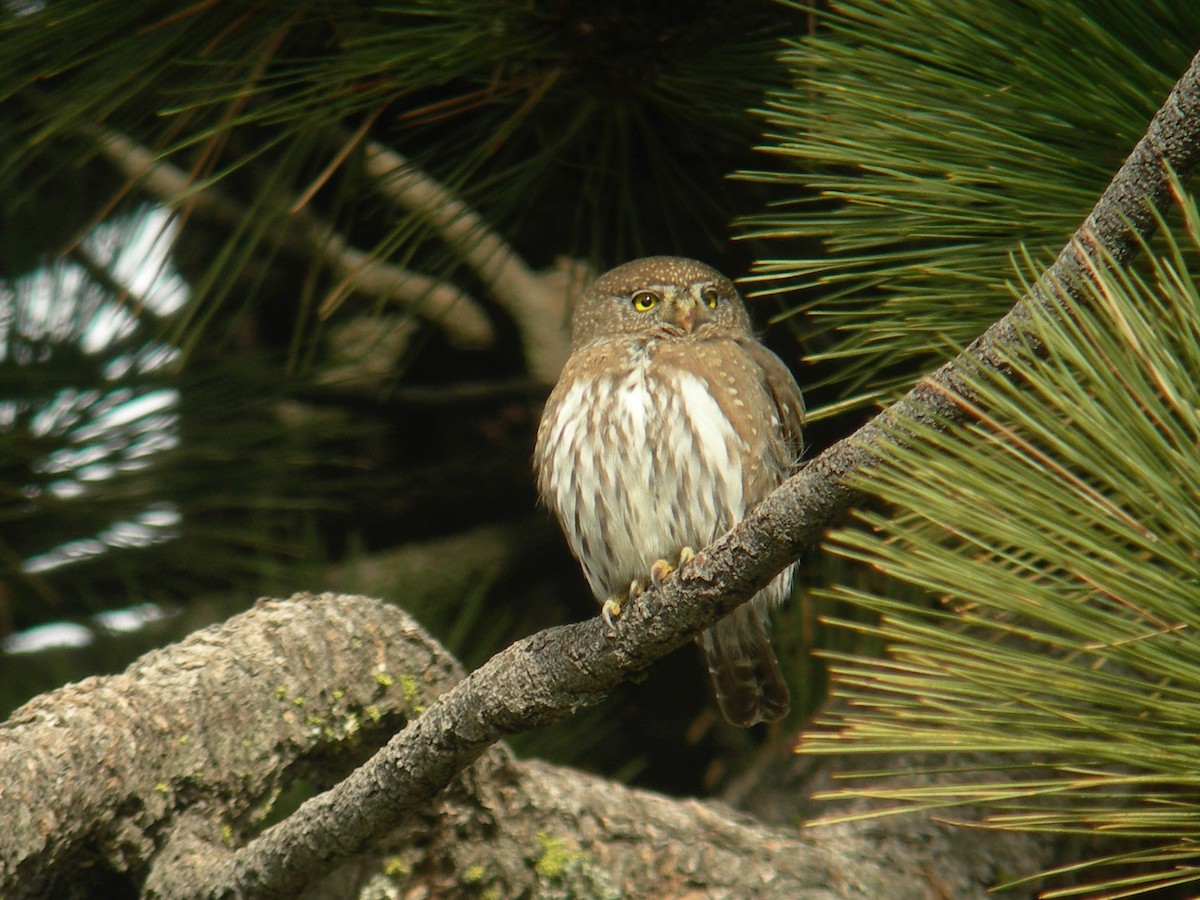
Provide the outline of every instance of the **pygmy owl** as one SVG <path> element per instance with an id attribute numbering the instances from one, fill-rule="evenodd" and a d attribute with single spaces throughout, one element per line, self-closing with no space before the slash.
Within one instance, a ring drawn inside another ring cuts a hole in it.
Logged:
<path id="1" fill-rule="evenodd" d="M 707 265 L 683 258 L 652 257 L 629 262 L 601 276 L 582 296 L 573 313 L 571 354 L 546 405 L 538 433 L 534 461 L 541 498 L 556 514 L 606 619 L 620 612 L 621 604 L 640 593 L 647 577 L 656 581 L 734 525 L 794 470 L 801 448 L 803 397 L 787 367 L 755 338 L 746 309 L 732 282 Z M 787 712 L 789 696 L 768 637 L 768 608 L 789 594 L 794 567 L 788 568 L 748 602 L 699 637 L 721 710 L 729 721 L 744 726 L 780 718 Z"/>

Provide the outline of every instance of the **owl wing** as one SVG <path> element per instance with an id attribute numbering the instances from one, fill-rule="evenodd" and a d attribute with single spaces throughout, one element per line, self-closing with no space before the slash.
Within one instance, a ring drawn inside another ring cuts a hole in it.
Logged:
<path id="1" fill-rule="evenodd" d="M 777 355 L 757 341 L 751 339 L 743 342 L 743 349 L 762 371 L 765 385 L 779 415 L 786 439 L 794 455 L 794 459 L 798 462 L 804 449 L 802 430 L 805 416 L 805 405 L 800 389 L 791 372 Z"/>

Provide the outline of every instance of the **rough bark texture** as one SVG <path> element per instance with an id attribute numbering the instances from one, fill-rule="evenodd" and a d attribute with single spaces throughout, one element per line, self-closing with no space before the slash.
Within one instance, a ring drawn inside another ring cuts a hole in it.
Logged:
<path id="1" fill-rule="evenodd" d="M 6 897 L 101 896 L 136 892 L 165 897 L 194 896 L 206 890 L 197 877 L 229 861 L 271 808 L 277 794 L 299 778 L 323 787 L 336 779 L 460 674 L 454 662 L 399 609 L 365 597 L 323 594 L 260 602 L 253 610 L 141 659 L 122 675 L 93 679 L 41 696 L 17 712 L 0 733 L 0 819 L 10 826 L 0 850 L 0 894 Z M 781 823 L 763 824 L 720 804 L 671 799 L 544 763 L 516 761 L 500 746 L 492 748 L 433 799 L 412 809 L 363 854 L 327 866 L 294 892 L 309 898 L 416 895 L 663 896 L 794 898 L 980 896 L 1000 875 L 1062 860 L 1061 847 L 1043 839 L 965 831 L 920 815 L 801 831 L 786 825 L 806 803 L 808 775 L 770 788 Z M 306 829 L 338 833 L 338 825 L 300 813 Z M 229 895 L 249 896 L 272 891 L 240 888 Z"/>
<path id="2" fill-rule="evenodd" d="M 121 675 L 88 679 L 33 699 L 0 727 L 0 821 L 7 825 L 0 847 L 0 894 L 6 897 L 92 894 L 113 873 L 141 873 L 183 816 L 205 824 L 210 838 L 238 844 L 270 810 L 272 799 L 285 784 L 303 776 L 329 785 L 372 752 L 433 696 L 462 677 L 458 664 L 397 608 L 340 594 L 260 602 L 254 609 L 170 647 L 146 655 Z"/>
<path id="3" fill-rule="evenodd" d="M 351 890 L 360 894 L 407 896 L 762 898 L 927 900 L 931 898 L 984 899 L 991 884 L 1080 856 L 1078 840 L 964 829 L 922 814 L 806 829 L 762 823 L 720 804 L 668 798 L 537 761 L 515 761 L 494 748 L 471 771 L 471 793 L 454 788 L 363 858 L 358 858 L 303 895 L 306 900 L 331 900 Z M 789 821 L 808 796 L 801 782 L 826 784 L 818 769 L 775 795 L 775 803 L 790 806 Z M 1038 886 L 1031 885 L 1004 895 L 1016 900 L 1032 897 Z"/>

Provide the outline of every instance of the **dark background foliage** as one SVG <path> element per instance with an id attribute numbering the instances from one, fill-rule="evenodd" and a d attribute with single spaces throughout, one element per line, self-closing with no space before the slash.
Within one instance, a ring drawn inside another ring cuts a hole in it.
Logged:
<path id="1" fill-rule="evenodd" d="M 769 188 L 728 175 L 753 166 L 765 92 L 788 85 L 780 41 L 810 28 L 806 12 L 774 3 L 442 2 L 374 9 L 342 4 L 179 5 L 65 2 L 1 18 L 0 43 L 9 62 L 0 115 L 8 124 L 0 154 L 5 325 L 0 377 L 4 399 L 0 628 L 6 634 L 148 602 L 174 615 L 128 637 L 104 631 L 88 647 L 0 657 L 3 709 L 71 677 L 119 668 L 148 646 L 243 607 L 259 594 L 355 584 L 355 572 L 405 548 L 428 557 L 370 587 L 410 609 L 471 666 L 520 634 L 594 614 L 592 600 L 549 515 L 536 507 L 529 460 L 545 385 L 527 371 L 520 326 L 427 219 L 392 203 L 363 164 L 368 140 L 394 148 L 472 207 L 536 270 L 575 257 L 598 271 L 639 254 L 668 253 L 699 257 L 738 277 L 749 270 L 756 245 L 730 242 L 730 220 L 763 207 Z M 729 748 L 747 750 L 764 736 L 729 729 L 712 714 L 702 666 L 687 652 L 582 721 L 525 740 L 528 749 L 682 793 L 719 786 Z M 129 179 L 103 147 L 117 133 L 191 179 L 194 193 L 181 201 L 168 265 L 190 292 L 179 308 L 159 311 L 91 247 L 96 228 L 112 226 L 129 241 L 162 199 L 151 186 Z M 293 227 L 297 209 L 364 252 L 457 285 L 477 300 L 494 335 L 486 346 L 461 346 L 437 321 L 352 287 Z M 161 408 L 95 434 L 115 407 L 159 395 Z M 789 328 L 775 328 L 767 337 L 794 367 L 801 350 Z M 128 326 L 97 349 L 88 344 L 114 315 Z M 113 371 L 113 361 L 157 352 L 168 361 Z M 28 561 L 65 550 L 70 563 L 32 566 Z M 800 685 L 811 663 L 790 643 Z M 754 304 L 764 327 L 778 304 Z M 48 265 L 58 275 L 49 288 L 37 281 Z M 338 365 L 371 377 L 336 378 Z"/>

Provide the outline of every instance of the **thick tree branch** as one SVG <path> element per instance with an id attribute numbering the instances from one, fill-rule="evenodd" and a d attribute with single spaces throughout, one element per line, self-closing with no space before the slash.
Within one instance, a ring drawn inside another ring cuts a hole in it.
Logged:
<path id="1" fill-rule="evenodd" d="M 543 384 L 554 383 L 570 348 L 565 317 L 573 299 L 593 276 L 585 264 L 563 258 L 546 271 L 533 271 L 480 214 L 402 156 L 377 142 L 368 142 L 364 157 L 367 174 L 376 180 L 382 193 L 400 207 L 427 219 L 486 285 L 519 328 L 530 373 Z M 436 321 L 462 346 L 488 346 L 494 337 L 492 326 L 473 297 L 448 282 L 388 263 L 350 245 L 346 239 L 302 206 L 275 204 L 284 240 L 301 253 L 318 255 L 341 280 L 331 295 L 335 299 L 350 290 L 398 302 L 424 317 Z M 120 133 L 100 129 L 94 136 L 104 156 L 122 172 L 168 206 L 187 204 L 195 211 L 220 221 L 236 223 L 246 216 L 240 204 L 213 187 L 197 188 L 188 174 Z"/>
<path id="2" fill-rule="evenodd" d="M 400 822 L 406 813 L 430 798 L 502 736 L 547 724 L 600 701 L 614 685 L 643 671 L 663 655 L 684 644 L 755 593 L 806 548 L 815 545 L 828 522 L 860 498 L 850 480 L 871 466 L 883 435 L 903 434 L 906 423 L 954 420 L 963 414 L 953 395 L 972 396 L 962 374 L 979 369 L 1003 369 L 998 349 L 1021 336 L 1032 305 L 1059 310 L 1065 299 L 1056 288 L 1084 281 L 1091 266 L 1100 264 L 1101 251 L 1119 265 L 1132 257 L 1170 200 L 1169 169 L 1186 179 L 1200 157 L 1200 59 L 1198 55 L 1080 229 L 1025 297 L 958 356 L 853 435 L 826 450 L 755 509 L 746 520 L 701 553 L 674 577 L 630 606 L 611 633 L 598 619 L 536 633 L 503 651 L 438 700 L 373 759 L 336 788 L 305 803 L 292 818 L 271 829 L 209 874 L 202 887 L 209 895 L 288 893 L 336 859 L 360 850 Z M 338 823 L 336 829 L 311 828 L 313 821 Z"/>
<path id="3" fill-rule="evenodd" d="M 381 843 L 326 878 L 325 885 L 367 886 L 371 896 L 631 897 L 709 897 L 833 900 L 868 898 L 927 900 L 931 897 L 986 898 L 989 888 L 1007 876 L 1032 872 L 1081 857 L 1082 842 L 1073 837 L 1007 833 L 960 827 L 924 814 L 860 821 L 802 831 L 790 826 L 809 795 L 804 785 L 788 785 L 786 792 L 772 792 L 789 813 L 782 824 L 773 826 L 737 813 L 718 803 L 670 798 L 536 760 L 516 760 L 494 746 L 461 778 Z M 1029 900 L 1043 883 L 1004 894 L 1011 900 Z M 913 765 L 952 767 L 957 760 L 916 758 Z M 806 782 L 820 781 L 821 772 L 808 771 Z M 963 818 L 974 822 L 973 811 L 964 811 Z"/>
<path id="4" fill-rule="evenodd" d="M 31 701 L 0 729 L 0 816 L 9 828 L 0 847 L 0 894 L 6 897 L 123 895 L 140 883 L 145 896 L 193 897 L 208 867 L 219 864 L 270 809 L 274 796 L 298 778 L 330 784 L 401 722 L 461 676 L 454 662 L 397 608 L 365 597 L 327 594 L 272 601 L 142 658 L 124 673 L 65 687 Z M 360 855 L 312 880 L 298 895 L 313 900 L 360 896 L 489 894 L 581 896 L 718 895 L 769 898 L 872 896 L 916 899 L 931 896 L 982 897 L 999 872 L 1028 871 L 1068 857 L 1065 842 L 1036 835 L 994 835 L 919 816 L 846 824 L 803 834 L 788 825 L 809 794 L 812 771 L 771 787 L 772 801 L 787 811 L 780 826 L 753 821 L 719 804 L 672 799 L 545 763 L 515 761 L 503 746 L 494 746 L 435 797 Z M 309 820 L 311 828 L 336 831 L 337 823 Z"/>
<path id="5" fill-rule="evenodd" d="M 194 833 L 202 822 L 214 840 L 226 829 L 229 840 L 254 830 L 274 794 L 298 776 L 330 784 L 372 752 L 427 701 L 461 678 L 459 664 L 398 608 L 349 596 L 328 594 L 266 603 L 165 649 L 147 654 L 121 675 L 88 679 L 33 699 L 0 726 L 0 820 L 7 828 L 0 844 L 0 896 L 81 896 L 87 871 L 141 871 L 167 833 L 180 829 L 176 816 L 187 813 Z"/>

